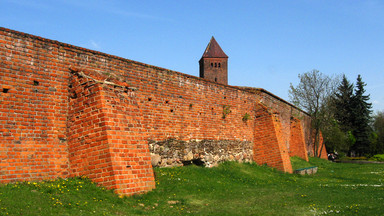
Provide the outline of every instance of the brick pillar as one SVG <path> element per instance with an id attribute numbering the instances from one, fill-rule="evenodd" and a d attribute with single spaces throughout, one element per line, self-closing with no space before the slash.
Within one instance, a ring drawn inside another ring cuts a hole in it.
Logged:
<path id="1" fill-rule="evenodd" d="M 325 145 L 323 141 L 323 137 L 321 132 L 320 130 L 319 139 L 319 146 L 318 153 L 319 151 L 320 158 L 324 159 L 328 159 L 328 156 Z"/>
<path id="2" fill-rule="evenodd" d="M 114 189 L 119 193 L 128 195 L 145 192 L 155 188 L 155 184 L 149 149 L 147 141 L 147 133 L 142 124 L 143 118 L 139 105 L 135 97 L 135 92 L 130 90 L 104 85 L 102 95 L 103 105 L 106 115 L 107 135 L 109 142 L 110 153 L 115 181 Z"/>
<path id="3" fill-rule="evenodd" d="M 320 157 L 320 158 L 324 159 L 328 159 L 328 153 L 327 153 L 325 145 L 323 141 L 323 137 L 321 131 L 319 133 L 319 145 L 317 151 Z M 312 151 L 310 152 L 310 156 L 314 157 L 315 155 L 315 134 L 314 130 L 312 130 L 311 142 L 309 146 L 309 147 Z"/>
<path id="4" fill-rule="evenodd" d="M 281 123 L 278 116 L 269 111 L 265 106 L 259 104 L 256 106 L 255 125 L 254 136 L 253 157 L 254 161 L 260 165 L 266 164 L 267 165 L 275 168 L 282 171 L 292 173 L 292 167 L 290 161 L 288 152 L 286 147 L 282 140 L 281 129 Z"/>
<path id="5" fill-rule="evenodd" d="M 304 132 L 302 128 L 301 122 L 298 118 L 291 117 L 290 126 L 290 130 L 291 134 L 290 139 L 290 144 L 289 153 L 291 157 L 293 156 L 297 156 L 307 161 L 308 161 L 308 157 L 304 136 Z"/>
<path id="6" fill-rule="evenodd" d="M 154 177 L 151 162 L 150 155 L 143 126 L 140 124 L 142 117 L 138 104 L 137 104 L 132 92 L 123 86 L 102 83 L 94 78 L 89 73 L 85 75 L 82 71 L 79 73 L 75 71 L 71 79 L 68 130 L 70 161 L 70 172 L 71 176 L 86 176 L 109 189 L 114 189 L 116 193 L 127 195 L 149 191 L 155 187 Z"/>

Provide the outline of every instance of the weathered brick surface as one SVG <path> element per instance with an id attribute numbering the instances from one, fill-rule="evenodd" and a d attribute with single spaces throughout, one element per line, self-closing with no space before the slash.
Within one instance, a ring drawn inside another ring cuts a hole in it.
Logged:
<path id="1" fill-rule="evenodd" d="M 135 96 L 135 92 L 123 83 L 104 74 L 90 72 L 76 68 L 71 68 L 74 75 L 71 77 L 70 90 L 69 133 L 68 131 L 69 143 L 70 161 L 71 165 L 70 174 L 76 176 L 81 175 L 88 176 L 98 182 L 111 189 L 115 189 L 117 193 L 126 194 L 132 194 L 147 191 L 154 188 L 154 178 L 150 161 L 150 156 L 148 146 L 146 142 L 146 135 L 144 127 L 142 125 L 142 116 Z"/>
<path id="2" fill-rule="evenodd" d="M 69 75 L 58 70 L 61 66 L 57 59 L 60 55 L 59 51 L 54 54 L 51 46 L 46 46 L 33 38 L 25 39 L 1 29 L 0 34 L 0 148 L 0 178 L 5 182 L 34 179 L 43 179 L 68 176 L 68 164 L 66 134 L 67 100 L 67 82 Z"/>
<path id="3" fill-rule="evenodd" d="M 150 154 L 147 139 L 147 134 L 143 124 L 143 117 L 139 105 L 135 96 L 135 92 L 120 87 L 112 86 L 104 86 L 103 97 L 104 106 L 103 109 L 106 114 L 106 118 L 107 134 L 110 152 L 112 160 L 113 175 L 115 179 L 114 187 L 118 193 L 126 194 L 130 194 L 147 191 L 155 187 Z"/>
<path id="4" fill-rule="evenodd" d="M 154 183 L 148 143 L 174 139 L 183 141 L 198 140 L 232 140 L 247 143 L 253 143 L 253 159 L 260 164 L 266 164 L 287 172 L 292 170 L 289 160 L 289 151 L 304 153 L 304 149 L 290 150 L 290 145 L 297 146 L 292 140 L 303 140 L 291 137 L 301 134 L 291 130 L 291 116 L 297 116 L 301 124 L 294 123 L 297 129 L 300 124 L 305 137 L 305 146 L 310 145 L 309 131 L 310 121 L 308 115 L 277 97 L 262 89 L 247 89 L 220 84 L 208 80 L 86 49 L 6 29 L 0 27 L 0 169 L 2 182 L 31 179 L 42 179 L 84 175 L 122 194 L 131 194 L 150 190 L 154 187 Z M 208 142 L 214 145 L 221 142 Z M 244 119 L 248 114 L 251 119 Z"/>
<path id="5" fill-rule="evenodd" d="M 200 67 L 200 77 L 211 81 L 223 84 L 228 84 L 228 59 L 226 58 L 203 58 L 199 61 Z"/>
<path id="6" fill-rule="evenodd" d="M 318 150 L 320 158 L 324 159 L 328 159 L 327 152 L 324 144 L 323 139 L 322 133 L 320 133 L 319 146 L 319 152 Z"/>
<path id="7" fill-rule="evenodd" d="M 68 145 L 71 176 L 87 176 L 93 179 L 97 182 L 104 182 L 104 185 L 109 186 L 113 184 L 113 168 L 107 131 L 108 127 L 107 114 L 103 106 L 102 93 L 103 87 L 90 79 L 75 75 L 71 77 L 70 88 L 68 123 Z"/>
<path id="8" fill-rule="evenodd" d="M 290 147 L 289 145 L 290 152 L 290 156 L 297 156 L 307 161 L 308 161 L 308 157 L 304 136 L 304 131 L 302 130 L 302 126 L 300 120 L 292 116 L 291 121 L 291 126 L 290 130 L 291 132 Z"/>
<path id="9" fill-rule="evenodd" d="M 273 113 L 273 111 L 263 105 L 260 104 L 256 106 L 254 136 L 254 161 L 259 164 L 265 164 L 283 171 L 292 173 L 292 168 L 289 157 L 288 151 L 283 139 L 283 137 L 280 119 L 277 113 Z"/>
<path id="10" fill-rule="evenodd" d="M 313 140 L 311 126 L 311 120 L 310 115 L 302 111 L 280 98 L 264 90 L 259 88 L 242 87 L 240 88 L 246 91 L 251 92 L 257 95 L 257 102 L 258 102 L 278 112 L 274 113 L 278 115 L 281 121 L 282 133 L 282 142 L 286 144 L 289 150 L 289 146 L 291 138 L 291 117 L 298 119 L 300 121 L 302 129 L 304 133 L 304 138 L 307 151 L 307 154 L 313 154 Z"/>

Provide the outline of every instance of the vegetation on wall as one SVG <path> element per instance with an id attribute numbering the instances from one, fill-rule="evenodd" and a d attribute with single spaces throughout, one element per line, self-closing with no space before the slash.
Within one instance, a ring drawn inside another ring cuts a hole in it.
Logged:
<path id="1" fill-rule="evenodd" d="M 246 112 L 243 116 L 242 121 L 246 122 L 251 119 L 251 116 L 247 113 Z"/>
<path id="2" fill-rule="evenodd" d="M 223 105 L 223 109 L 222 118 L 225 119 L 227 115 L 231 113 L 233 111 L 230 110 L 231 106 L 229 105 Z"/>

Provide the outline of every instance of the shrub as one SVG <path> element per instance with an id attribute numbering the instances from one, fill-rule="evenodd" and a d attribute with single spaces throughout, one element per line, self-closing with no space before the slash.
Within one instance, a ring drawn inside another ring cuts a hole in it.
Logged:
<path id="1" fill-rule="evenodd" d="M 384 154 L 378 154 L 373 156 L 369 159 L 371 160 L 376 161 L 384 161 Z"/>

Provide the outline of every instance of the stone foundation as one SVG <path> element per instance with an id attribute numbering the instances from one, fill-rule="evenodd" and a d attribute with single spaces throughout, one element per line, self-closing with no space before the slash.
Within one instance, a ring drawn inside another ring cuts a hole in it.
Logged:
<path id="1" fill-rule="evenodd" d="M 161 141 L 149 141 L 149 145 L 152 161 L 152 166 L 168 167 L 175 166 L 181 166 L 191 164 L 203 165 L 209 167 L 217 166 L 219 162 L 227 161 L 250 162 L 252 161 L 253 154 L 252 149 L 252 143 L 248 141 L 218 140 L 198 140 L 184 141 L 172 139 Z"/>

